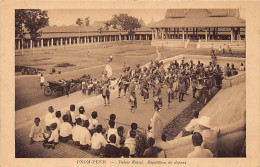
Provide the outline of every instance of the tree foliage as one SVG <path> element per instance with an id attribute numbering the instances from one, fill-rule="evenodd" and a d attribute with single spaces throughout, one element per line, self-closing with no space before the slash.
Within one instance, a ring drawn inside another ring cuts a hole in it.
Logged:
<path id="1" fill-rule="evenodd" d="M 129 15 L 125 13 L 121 13 L 118 15 L 116 14 L 112 16 L 112 19 L 108 21 L 109 25 L 110 25 L 115 29 L 116 29 L 121 32 L 122 31 L 126 31 L 130 33 L 128 34 L 134 34 L 135 30 L 139 29 L 141 26 L 141 25 L 138 20 L 138 19 L 132 16 L 127 16 Z"/>
<path id="2" fill-rule="evenodd" d="M 31 37 L 31 39 L 35 39 L 40 36 L 41 36 L 41 34 L 39 30 L 44 27 L 49 25 L 49 22 L 48 11 L 44 10 L 36 9 L 18 9 L 16 10 L 15 11 L 15 36 L 18 37 L 23 38 L 25 33 L 24 32 L 24 28 L 26 28 L 29 33 Z"/>
<path id="3" fill-rule="evenodd" d="M 80 26 L 83 24 L 83 20 L 80 18 L 79 17 L 76 21 L 76 23 L 79 27 Z"/>

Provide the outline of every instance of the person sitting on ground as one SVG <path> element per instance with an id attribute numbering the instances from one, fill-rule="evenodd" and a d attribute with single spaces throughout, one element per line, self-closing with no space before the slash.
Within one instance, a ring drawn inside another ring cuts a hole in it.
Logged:
<path id="1" fill-rule="evenodd" d="M 124 131 L 125 133 L 124 128 L 123 126 L 119 126 L 117 129 L 117 136 L 116 134 L 117 139 L 117 143 L 115 143 L 119 146 L 117 147 L 123 147 L 125 142 Z"/>
<path id="2" fill-rule="evenodd" d="M 59 139 L 59 135 L 57 127 L 57 123 L 53 123 L 50 125 L 51 133 L 50 137 L 49 139 L 45 139 L 44 144 L 43 142 L 43 146 L 47 148 L 51 148 L 51 146 L 53 150 L 54 149 L 56 144 L 58 144 Z"/>
<path id="3" fill-rule="evenodd" d="M 91 135 L 88 129 L 89 125 L 89 121 L 88 120 L 84 120 L 86 121 L 83 121 L 83 128 L 81 128 L 80 137 L 80 149 L 83 150 L 88 148 L 89 146 L 90 148 L 91 142 Z"/>
<path id="4" fill-rule="evenodd" d="M 69 121 L 73 127 L 74 126 L 76 125 L 76 117 L 75 110 L 75 106 L 76 105 L 72 104 L 70 105 L 70 109 L 68 113 L 69 117 Z"/>
<path id="5" fill-rule="evenodd" d="M 156 158 L 158 157 L 158 153 L 162 151 L 162 149 L 158 147 L 154 146 L 155 142 L 155 139 L 150 137 L 148 140 L 148 147 L 144 152 L 143 157 L 148 158 Z"/>
<path id="6" fill-rule="evenodd" d="M 131 137 L 130 136 L 130 132 L 132 130 L 136 131 L 136 135 L 137 134 L 141 132 L 137 130 L 138 128 L 138 124 L 136 123 L 132 123 L 131 126 L 131 130 L 130 129 L 127 133 L 127 138 Z"/>
<path id="7" fill-rule="evenodd" d="M 79 117 L 80 118 L 84 121 L 88 119 L 87 118 L 85 114 L 84 116 L 85 110 L 83 106 L 80 106 L 79 109 L 79 114 L 80 112 Z"/>
<path id="8" fill-rule="evenodd" d="M 117 129 L 113 126 L 115 126 L 115 121 L 113 120 L 109 120 L 108 125 L 109 123 L 109 129 L 107 131 L 107 138 L 108 140 L 111 134 L 112 134 L 116 135 L 117 133 Z"/>
<path id="9" fill-rule="evenodd" d="M 34 125 L 32 126 L 29 134 L 30 144 L 34 143 L 32 142 L 36 142 L 45 141 L 43 140 L 49 136 L 47 133 L 44 133 L 44 129 L 40 126 L 39 127 L 40 122 L 40 118 L 38 117 L 37 116 L 34 120 Z"/>
<path id="10" fill-rule="evenodd" d="M 232 64 L 231 67 L 231 76 L 237 75 L 238 73 L 235 67 L 234 68 L 234 64 Z"/>
<path id="11" fill-rule="evenodd" d="M 45 123 L 47 132 L 48 131 L 50 131 L 50 125 L 52 122 L 52 120 L 54 116 L 54 110 L 52 106 L 49 106 L 48 108 L 48 112 L 45 117 Z"/>
<path id="12" fill-rule="evenodd" d="M 72 140 L 72 126 L 69 122 L 68 123 L 69 119 L 68 115 L 63 115 L 63 121 L 60 126 L 60 141 L 63 142 L 67 142 L 68 140 Z"/>
<path id="13" fill-rule="evenodd" d="M 224 76 L 230 77 L 231 75 L 231 71 L 229 65 L 229 63 L 227 63 L 227 64 L 224 68 Z"/>
<path id="14" fill-rule="evenodd" d="M 96 130 L 96 131 L 93 135 L 91 141 L 92 139 L 91 149 L 93 154 L 98 155 L 103 151 L 105 146 L 106 146 L 107 142 L 105 138 L 102 134 L 103 129 L 102 125 L 97 125 Z"/>
<path id="15" fill-rule="evenodd" d="M 241 71 L 245 71 L 245 67 L 243 63 L 241 63 L 239 70 Z"/>
<path id="16" fill-rule="evenodd" d="M 61 119 L 60 121 L 61 115 L 61 111 L 56 111 L 55 116 L 57 116 L 52 119 L 52 123 L 57 123 L 57 127 L 58 131 L 60 131 Z"/>
<path id="17" fill-rule="evenodd" d="M 201 133 L 202 137 L 203 137 L 203 141 L 202 146 L 207 149 L 208 149 L 212 152 L 214 157 L 217 156 L 217 138 L 219 133 L 219 129 L 211 127 L 210 118 L 206 116 L 202 116 L 198 121 L 199 125 L 199 131 L 197 132 Z"/>
<path id="18" fill-rule="evenodd" d="M 72 132 L 72 138 L 74 142 L 75 145 L 78 146 L 80 145 L 80 135 L 82 130 L 80 129 L 84 128 L 80 125 L 82 125 L 82 121 L 81 118 L 77 118 L 76 121 L 76 126 L 73 127 Z"/>
<path id="19" fill-rule="evenodd" d="M 135 139 L 137 134 L 135 130 L 131 130 L 130 133 L 130 137 L 128 137 L 125 141 L 125 142 L 124 146 L 129 148 L 130 152 L 130 156 L 133 157 L 135 157 L 136 152 L 135 147 L 136 149 L 136 139 Z"/>
<path id="20" fill-rule="evenodd" d="M 99 124 L 96 118 L 98 117 L 98 113 L 95 111 L 93 111 L 91 115 L 91 118 L 89 118 L 89 125 L 90 123 L 88 130 L 89 128 L 89 130 L 92 136 L 94 133 L 95 133 L 97 125 L 99 125 Z"/>
<path id="21" fill-rule="evenodd" d="M 206 149 L 201 146 L 203 141 L 203 139 L 202 135 L 198 132 L 194 132 L 194 134 L 192 136 L 192 142 L 194 146 L 194 151 L 193 151 L 187 155 L 187 158 L 212 158 L 213 156 L 213 155 L 210 150 Z"/>
<path id="22" fill-rule="evenodd" d="M 182 137 L 187 136 L 191 134 L 195 131 L 198 131 L 199 126 L 198 121 L 199 111 L 193 111 L 193 118 L 190 122 L 186 127 L 182 129 Z"/>
<path id="23" fill-rule="evenodd" d="M 114 114 L 110 114 L 110 120 L 111 120 L 115 121 L 116 117 L 116 115 Z M 110 125 L 106 126 L 105 130 L 106 128 L 106 132 L 110 127 L 108 126 Z M 114 127 L 116 128 L 116 123 Z"/>
<path id="24" fill-rule="evenodd" d="M 118 147 L 116 145 L 116 135 L 112 134 L 109 137 L 109 139 L 110 143 L 106 144 L 105 148 L 104 149 L 104 157 L 107 158 L 119 158 L 120 156 L 120 151 Z"/>
<path id="25" fill-rule="evenodd" d="M 121 150 L 121 156 L 122 154 L 121 158 L 131 158 L 130 155 L 130 151 L 128 147 L 123 147 Z"/>

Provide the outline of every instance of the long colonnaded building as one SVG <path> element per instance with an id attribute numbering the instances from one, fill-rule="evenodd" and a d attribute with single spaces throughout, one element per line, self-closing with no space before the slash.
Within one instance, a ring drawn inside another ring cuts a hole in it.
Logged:
<path id="1" fill-rule="evenodd" d="M 165 19 L 151 24 L 145 27 L 138 29 L 133 36 L 129 35 L 128 32 L 121 32 L 121 39 L 125 41 L 132 40 L 151 40 L 151 45 L 156 46 L 182 47 L 186 47 L 195 41 L 196 48 L 210 48 L 214 43 L 214 47 L 218 47 L 224 43 L 228 46 L 235 48 L 245 49 L 245 20 L 239 18 L 239 9 L 168 9 L 166 13 Z M 117 30 L 110 27 L 106 28 L 102 22 L 100 22 L 96 25 L 90 26 L 81 26 L 80 28 L 77 26 L 49 26 L 41 29 L 41 36 L 37 39 L 33 41 L 28 33 L 25 35 L 25 39 L 23 41 L 17 37 L 15 40 L 15 49 L 19 51 L 22 47 L 28 49 L 37 48 L 41 48 L 67 45 L 69 46 L 73 46 L 119 41 L 119 33 Z"/>

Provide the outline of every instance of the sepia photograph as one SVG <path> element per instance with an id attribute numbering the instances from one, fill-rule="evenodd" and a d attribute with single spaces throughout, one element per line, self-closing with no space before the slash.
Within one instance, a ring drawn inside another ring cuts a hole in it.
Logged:
<path id="1" fill-rule="evenodd" d="M 246 33 L 247 25 L 245 9 L 241 8 L 227 8 L 202 8 L 114 9 L 46 9 L 40 8 L 18 9 L 14 10 L 15 21 L 13 30 L 15 35 L 14 43 L 15 77 L 15 158 L 149 158 L 247 158 L 246 129 L 246 84 L 247 58 L 246 49 L 247 37 Z M 129 159 L 122 159 L 122 164 L 127 163 Z M 149 163 L 157 162 L 153 159 Z"/>

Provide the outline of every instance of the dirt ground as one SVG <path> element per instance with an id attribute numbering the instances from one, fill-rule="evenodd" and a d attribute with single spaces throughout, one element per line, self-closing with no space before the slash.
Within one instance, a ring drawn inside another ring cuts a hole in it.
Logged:
<path id="1" fill-rule="evenodd" d="M 134 67 L 137 63 L 142 65 L 156 58 L 156 54 L 155 50 L 156 48 L 150 45 L 150 41 L 129 41 L 131 42 L 119 43 L 112 43 L 87 46 L 80 46 L 66 47 L 68 46 L 57 47 L 50 49 L 35 49 L 33 55 L 31 50 L 25 50 L 23 56 L 15 56 L 15 64 L 17 65 L 41 68 L 47 70 L 42 72 L 45 77 L 45 85 L 48 85 L 47 81 L 56 81 L 63 78 L 66 79 L 75 79 L 79 78 L 84 74 L 90 74 L 94 78 L 99 79 L 110 55 L 113 55 L 113 62 L 110 64 L 113 70 L 113 77 L 117 78 L 120 74 L 124 65 Z M 33 105 L 52 99 L 52 96 L 48 97 L 44 96 L 43 89 L 40 88 L 39 83 L 39 76 L 33 75 L 21 75 L 21 73 L 16 73 L 15 82 L 15 110 L 17 110 Z M 210 55 L 210 49 L 204 49 L 164 48 L 160 47 L 158 49 L 161 54 L 163 59 L 181 54 L 191 54 Z M 59 63 L 70 63 L 75 66 L 63 67 L 56 67 L 56 71 L 61 71 L 61 74 L 54 74 L 50 75 L 51 69 Z M 88 49 L 90 52 L 90 56 L 87 55 Z M 241 56 L 241 53 L 237 54 Z"/>

